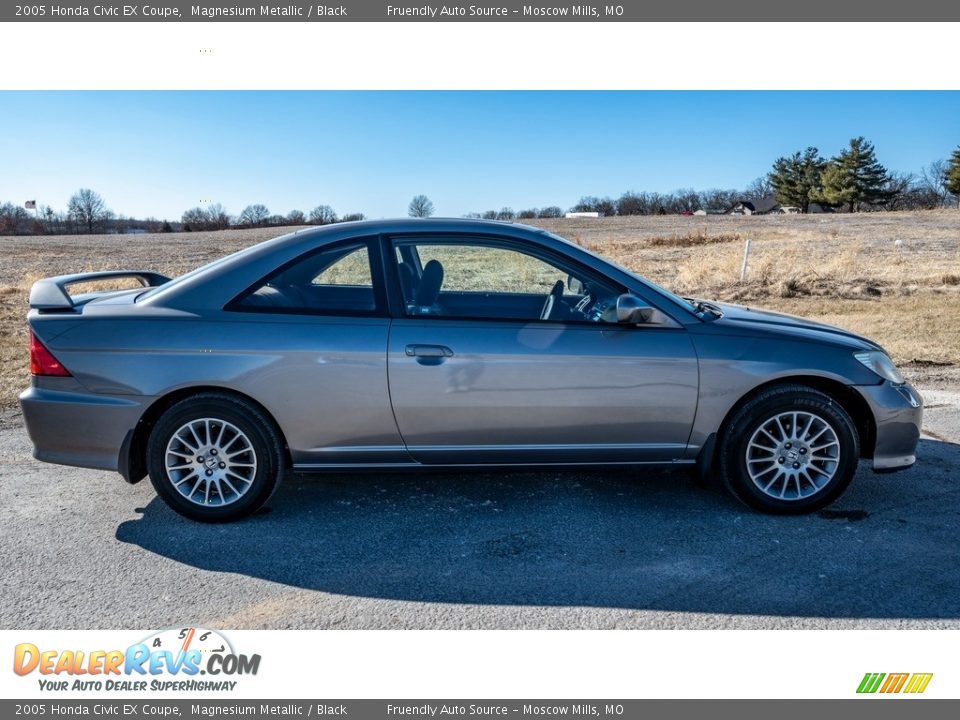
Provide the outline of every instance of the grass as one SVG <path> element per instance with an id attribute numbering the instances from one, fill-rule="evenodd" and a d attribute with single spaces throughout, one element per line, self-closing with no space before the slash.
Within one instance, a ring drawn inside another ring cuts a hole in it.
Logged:
<path id="1" fill-rule="evenodd" d="M 676 292 L 759 306 L 818 319 L 871 337 L 886 347 L 898 363 L 916 367 L 960 365 L 960 211 L 819 216 L 709 217 L 654 216 L 629 218 L 569 219 L 529 221 L 605 255 Z M 4 261 L 0 274 L 0 408 L 14 407 L 17 393 L 28 384 L 26 313 L 29 288 L 37 278 L 64 273 L 113 269 L 147 269 L 174 276 L 225 254 L 284 232 L 278 228 L 267 229 L 132 236 L 103 236 L 0 238 Z M 553 282 L 539 268 L 530 267 L 530 287 L 547 288 Z M 746 281 L 740 281 L 744 241 L 751 239 L 751 252 Z M 448 282 L 469 283 L 469 278 L 450 278 Z"/>

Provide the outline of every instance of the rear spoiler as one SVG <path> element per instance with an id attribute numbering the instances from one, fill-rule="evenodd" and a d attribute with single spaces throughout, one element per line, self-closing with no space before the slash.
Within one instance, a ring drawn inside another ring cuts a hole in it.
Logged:
<path id="1" fill-rule="evenodd" d="M 152 287 L 168 283 L 171 279 L 158 273 L 143 271 L 105 271 L 101 272 L 83 273 L 58 276 L 42 279 L 34 283 L 31 289 L 29 300 L 31 308 L 41 311 L 63 311 L 74 308 L 74 301 L 66 289 L 72 284 L 131 277 L 136 278 L 146 287 Z"/>

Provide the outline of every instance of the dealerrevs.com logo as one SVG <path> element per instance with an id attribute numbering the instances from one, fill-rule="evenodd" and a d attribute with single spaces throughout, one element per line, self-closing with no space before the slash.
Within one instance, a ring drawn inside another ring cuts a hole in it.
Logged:
<path id="1" fill-rule="evenodd" d="M 859 694 L 896 694 L 900 693 L 911 694 L 919 694 L 924 692 L 932 679 L 933 673 L 868 673 L 864 675 L 856 691 Z"/>
<path id="2" fill-rule="evenodd" d="M 40 689 L 46 691 L 145 691 L 149 690 L 194 691 L 233 691 L 237 685 L 236 677 L 256 675 L 260 667 L 261 655 L 236 653 L 230 641 L 220 632 L 197 627 L 188 627 L 161 631 L 129 646 L 124 650 L 109 650 L 47 649 L 28 642 L 15 645 L 13 669 L 16 674 L 24 677 L 36 674 Z"/>

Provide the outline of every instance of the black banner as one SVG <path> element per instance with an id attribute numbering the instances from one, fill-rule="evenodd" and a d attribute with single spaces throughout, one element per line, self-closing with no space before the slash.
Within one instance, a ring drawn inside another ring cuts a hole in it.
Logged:
<path id="1" fill-rule="evenodd" d="M 323 3 L 311 2 L 267 3 L 235 2 L 131 2 L 118 4 L 88 0 L 65 0 L 61 1 L 1 5 L 0 22 L 387 22 L 708 22 L 727 22 L 896 21 L 960 21 L 960 4 L 933 0 L 916 0 L 908 5 L 887 1 L 848 0 L 840 4 L 830 0 L 808 0 L 803 3 L 772 3 L 767 0 L 733 0 L 723 3 L 706 0 L 690 0 L 684 3 L 658 3 L 627 0 L 589 4 L 503 0 L 461 4 L 450 3 L 353 0 Z"/>
<path id="2" fill-rule="evenodd" d="M 277 699 L 220 701 L 198 700 L 4 700 L 0 701 L 0 717 L 60 718 L 65 717 L 140 718 L 308 718 L 312 719 L 349 718 L 356 720 L 449 720 L 454 717 L 465 718 L 573 718 L 580 720 L 595 718 L 656 720 L 677 717 L 736 717 L 740 720 L 808 720 L 812 717 L 834 717 L 849 720 L 889 720 L 908 717 L 912 720 L 931 720 L 958 716 L 960 700 L 883 699 L 873 698 L 842 700 L 417 700 L 283 700 Z"/>

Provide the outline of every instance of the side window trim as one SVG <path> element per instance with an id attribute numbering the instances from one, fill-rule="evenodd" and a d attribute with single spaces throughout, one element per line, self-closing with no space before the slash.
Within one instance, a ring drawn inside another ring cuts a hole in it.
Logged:
<path id="1" fill-rule="evenodd" d="M 229 301 L 223 306 L 224 311 L 263 314 L 288 315 L 298 315 L 312 317 L 389 317 L 387 292 L 384 283 L 384 264 L 380 252 L 381 244 L 379 236 L 363 236 L 344 239 L 307 250 L 260 278 Z M 242 304 L 245 299 L 262 287 L 291 268 L 319 254 L 336 250 L 345 246 L 365 246 L 370 267 L 374 306 L 372 310 L 342 309 L 328 309 L 301 307 L 246 306 Z"/>
<path id="2" fill-rule="evenodd" d="M 557 324 L 600 329 L 609 331 L 613 329 L 634 329 L 612 323 L 596 322 L 588 320 L 564 319 L 542 320 L 538 318 L 530 319 L 409 314 L 399 286 L 397 252 L 402 244 L 415 245 L 419 240 L 424 244 L 447 245 L 474 245 L 509 250 L 534 258 L 554 267 L 561 265 L 570 266 L 585 277 L 614 287 L 618 293 L 630 292 L 623 284 L 586 266 L 575 260 L 538 246 L 530 247 L 515 238 L 484 234 L 460 233 L 455 234 L 436 232 L 431 233 L 418 232 L 414 233 L 395 233 L 383 237 L 384 255 L 390 269 L 384 273 L 390 278 L 390 295 L 393 317 L 407 319 L 430 319 L 434 320 L 523 324 L 537 323 L 546 325 Z M 481 293 L 490 291 L 476 291 Z"/>

